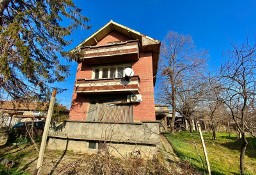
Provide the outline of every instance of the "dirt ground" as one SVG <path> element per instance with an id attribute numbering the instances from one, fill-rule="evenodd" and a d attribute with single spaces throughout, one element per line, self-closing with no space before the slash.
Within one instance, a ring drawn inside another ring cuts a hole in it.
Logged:
<path id="1" fill-rule="evenodd" d="M 85 154 L 74 154 L 73 152 L 65 151 L 58 151 L 46 150 L 43 163 L 43 166 L 41 170 L 41 173 L 46 175 L 47 174 L 57 175 L 62 174 L 62 172 L 67 171 L 67 169 L 72 169 L 72 164 L 75 164 L 80 160 L 86 159 L 89 155 Z M 38 153 L 38 151 L 36 150 L 34 145 L 26 144 L 25 145 L 17 146 L 13 146 L 5 147 L 0 150 L 0 157 L 4 157 L 10 160 L 15 160 L 17 163 L 16 167 L 20 170 L 26 172 L 30 174 L 33 174 L 35 170 L 37 161 Z"/>
<path id="2" fill-rule="evenodd" d="M 184 170 L 180 161 L 173 151 L 171 146 L 165 137 L 160 137 L 162 145 L 159 150 L 159 153 L 154 160 L 143 160 L 137 157 L 132 157 L 128 159 L 124 160 L 112 157 L 104 153 L 91 155 L 85 154 L 74 153 L 70 151 L 60 151 L 46 150 L 43 163 L 43 166 L 41 170 L 41 174 L 44 175 L 51 174 L 49 175 L 80 174 L 87 175 L 91 174 L 95 175 L 100 174 L 161 174 L 191 174 Z M 14 146 L 2 147 L 0 150 L 0 158 L 5 158 L 17 161 L 16 167 L 20 170 L 26 172 L 30 174 L 34 174 L 37 162 L 38 152 L 34 144 L 23 144 L 18 146 Z"/>

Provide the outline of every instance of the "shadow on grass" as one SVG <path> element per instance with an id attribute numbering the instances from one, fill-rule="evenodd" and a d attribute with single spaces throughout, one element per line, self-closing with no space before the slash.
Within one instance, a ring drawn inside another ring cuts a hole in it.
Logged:
<path id="1" fill-rule="evenodd" d="M 214 175 L 225 175 L 225 173 L 221 173 L 216 171 L 211 171 L 211 174 Z"/>
<path id="2" fill-rule="evenodd" d="M 63 158 L 66 154 L 69 142 L 69 139 L 67 139 L 67 141 L 65 149 L 62 154 L 60 158 L 59 159 L 51 170 L 52 171 L 48 174 L 51 175 L 55 172 L 55 171 L 58 166 L 62 160 Z"/>
<path id="3" fill-rule="evenodd" d="M 17 147 L 19 149 L 17 149 L 13 151 L 10 151 L 16 147 L 14 147 L 10 147 L 10 149 L 5 151 L 7 152 L 3 155 L 6 155 L 15 154 L 23 151 L 25 151 L 23 150 L 27 148 L 32 145 L 29 144 L 24 145 L 26 146 L 21 147 Z"/>
<path id="4" fill-rule="evenodd" d="M 175 149 L 176 148 L 172 146 L 173 148 L 174 153 L 179 157 L 181 158 L 182 162 L 181 161 L 180 166 L 184 168 L 192 169 L 195 173 L 196 174 L 198 173 L 203 174 L 207 174 L 206 170 L 204 166 L 203 162 L 198 159 L 191 157 L 190 157 Z M 200 166 L 196 165 L 195 162 L 197 162 L 202 165 Z M 187 165 L 184 167 L 182 166 Z M 189 168 L 188 168 L 188 164 L 189 166 Z M 169 143 L 172 145 L 170 142 Z"/>
<path id="5" fill-rule="evenodd" d="M 37 156 L 36 158 L 32 160 L 23 166 L 24 167 L 20 169 L 23 171 L 24 171 L 34 162 L 39 158 Z"/>
<path id="6" fill-rule="evenodd" d="M 223 135 L 222 136 L 218 136 L 218 137 L 229 140 L 237 140 L 237 136 L 231 135 L 233 136 Z"/>
<path id="7" fill-rule="evenodd" d="M 249 137 L 247 138 L 248 144 L 246 150 L 246 155 L 251 158 L 256 158 L 256 138 Z M 228 142 L 220 144 L 223 146 L 229 149 L 239 151 L 239 153 L 242 145 L 242 140 L 235 137 L 229 138 L 228 136 L 228 139 L 232 139 L 233 141 Z"/>

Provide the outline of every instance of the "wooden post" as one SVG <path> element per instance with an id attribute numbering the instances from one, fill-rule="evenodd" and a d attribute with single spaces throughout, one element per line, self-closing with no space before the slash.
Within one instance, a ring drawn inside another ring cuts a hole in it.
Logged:
<path id="1" fill-rule="evenodd" d="M 10 120 L 8 126 L 8 130 L 11 130 L 12 124 L 11 126 L 13 118 L 13 114 L 9 114 L 10 118 Z"/>
<path id="2" fill-rule="evenodd" d="M 185 128 L 187 132 L 189 129 L 188 122 L 185 118 Z"/>
<path id="3" fill-rule="evenodd" d="M 209 162 L 206 148 L 204 140 L 202 133 L 200 124 L 198 123 L 197 123 L 199 134 L 200 132 L 200 136 L 202 143 L 204 152 L 205 158 L 207 165 L 207 167 L 209 175 L 211 175 L 210 163 Z"/>
<path id="4" fill-rule="evenodd" d="M 36 175 L 39 175 L 41 170 L 43 159 L 44 154 L 46 146 L 47 136 L 48 136 L 49 128 L 51 120 L 52 115 L 53 113 L 53 109 L 56 97 L 57 90 L 55 88 L 52 93 L 52 95 L 48 111 L 43 134 L 40 148 L 39 155 L 37 163 L 36 171 Z"/>
<path id="5" fill-rule="evenodd" d="M 165 114 L 164 119 L 164 129 L 166 132 L 168 128 L 166 127 L 168 126 L 167 121 L 167 116 Z"/>
<path id="6" fill-rule="evenodd" d="M 196 129 L 195 122 L 193 118 L 191 121 L 192 129 L 192 131 L 195 131 Z"/>

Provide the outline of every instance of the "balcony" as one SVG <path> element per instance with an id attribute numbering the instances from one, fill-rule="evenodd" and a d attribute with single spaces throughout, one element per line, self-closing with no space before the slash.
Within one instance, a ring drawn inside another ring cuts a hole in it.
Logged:
<path id="1" fill-rule="evenodd" d="M 107 63 L 114 62 L 133 61 L 137 61 L 139 58 L 139 51 L 138 42 L 137 40 L 133 40 L 131 41 L 116 43 L 112 43 L 107 45 L 99 46 L 91 46 L 82 48 L 83 57 L 80 60 L 88 64 L 94 64 Z"/>
<path id="2" fill-rule="evenodd" d="M 134 93 L 138 94 L 139 92 L 139 81 L 140 81 L 138 76 L 134 76 L 129 79 L 131 80 L 127 80 L 123 78 L 107 79 L 92 79 L 88 80 L 84 79 L 78 79 L 76 82 L 76 93 L 92 94 L 97 93 L 124 93 L 129 94 Z"/>
<path id="3" fill-rule="evenodd" d="M 50 137 L 56 138 L 67 139 L 65 138 L 80 140 L 100 141 L 115 142 L 122 143 L 145 144 L 155 145 L 159 143 L 159 122 L 151 122 L 123 123 L 97 122 L 75 121 L 66 121 L 61 125 L 50 129 L 49 134 Z"/>

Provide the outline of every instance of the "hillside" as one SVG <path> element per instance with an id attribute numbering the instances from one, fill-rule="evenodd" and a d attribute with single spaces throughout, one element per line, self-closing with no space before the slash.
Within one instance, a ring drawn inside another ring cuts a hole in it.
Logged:
<path id="1" fill-rule="evenodd" d="M 228 133 L 217 133 L 217 140 L 211 140 L 211 133 L 204 133 L 204 137 L 208 153 L 209 159 L 211 166 L 212 174 L 222 175 L 235 174 L 239 174 L 239 157 L 240 141 L 237 137 L 237 135 L 233 134 L 229 137 Z M 171 144 L 175 152 L 183 161 L 187 161 L 194 167 L 198 169 L 204 173 L 206 165 L 204 160 L 204 156 L 200 138 L 197 132 L 192 133 L 186 132 L 180 132 L 172 135 L 170 134 L 165 134 L 168 140 Z M 249 143 L 247 149 L 245 159 L 245 167 L 246 173 L 251 175 L 256 174 L 256 138 L 249 137 L 248 140 Z"/>

